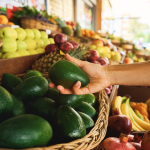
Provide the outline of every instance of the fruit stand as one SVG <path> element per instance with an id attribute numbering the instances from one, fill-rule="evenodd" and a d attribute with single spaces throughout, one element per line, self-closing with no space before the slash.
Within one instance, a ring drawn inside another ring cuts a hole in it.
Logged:
<path id="1" fill-rule="evenodd" d="M 79 23 L 64 21 L 57 16 L 49 15 L 45 11 L 37 11 L 36 9 L 26 6 L 14 11 L 13 18 L 14 23 L 16 22 L 19 24 L 13 25 L 5 18 L 0 26 L 0 93 L 7 102 L 6 106 L 0 114 L 0 135 L 2 135 L 0 139 L 0 150 L 6 149 L 7 150 L 19 149 L 26 150 L 78 150 L 103 150 L 104 146 L 109 146 L 109 143 L 113 143 L 117 147 L 116 141 L 120 144 L 123 142 L 130 147 L 130 149 L 135 150 L 136 144 L 140 146 L 143 137 L 145 143 L 144 133 L 150 129 L 150 122 L 148 116 L 150 112 L 149 108 L 150 104 L 149 100 L 150 96 L 149 87 L 139 87 L 115 85 L 108 87 L 97 93 L 83 95 L 65 94 L 61 94 L 58 89 L 50 87 L 51 82 L 57 85 L 61 85 L 67 88 L 71 88 L 79 79 L 81 82 L 81 86 L 84 87 L 88 86 L 90 80 L 80 67 L 66 60 L 65 55 L 66 54 L 81 60 L 103 66 L 110 65 L 115 65 L 142 62 L 149 60 L 149 56 L 145 56 L 146 52 L 136 48 L 133 43 L 126 41 L 119 37 L 115 37 L 111 35 L 102 36 L 99 33 L 92 30 L 82 29 Z M 140 108 L 140 105 L 145 108 Z M 26 141 L 22 138 L 25 137 Z M 3 102 L 1 98 L 0 101 Z"/>

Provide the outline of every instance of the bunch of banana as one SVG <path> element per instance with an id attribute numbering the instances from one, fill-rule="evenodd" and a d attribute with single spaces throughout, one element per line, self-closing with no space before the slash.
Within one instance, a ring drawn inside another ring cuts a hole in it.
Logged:
<path id="1" fill-rule="evenodd" d="M 145 121 L 136 114 L 132 108 L 131 108 L 129 104 L 130 98 L 129 96 L 123 96 L 125 97 L 117 96 L 113 99 L 111 107 L 112 111 L 112 114 L 115 115 L 125 115 L 130 118 L 130 119 L 132 123 L 132 129 L 136 131 L 143 131 L 150 130 L 150 123 L 149 123 Z"/>

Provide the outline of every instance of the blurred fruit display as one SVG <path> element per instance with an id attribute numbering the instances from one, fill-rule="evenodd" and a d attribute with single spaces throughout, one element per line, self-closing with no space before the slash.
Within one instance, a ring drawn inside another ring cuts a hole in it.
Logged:
<path id="1" fill-rule="evenodd" d="M 2 44 L 0 53 L 0 58 L 3 59 L 11 58 L 16 57 L 31 55 L 45 53 L 45 47 L 49 44 L 53 44 L 55 43 L 53 38 L 48 38 L 48 36 L 46 32 L 44 31 L 40 31 L 36 29 L 24 29 L 19 27 L 14 29 L 10 27 L 5 27 L 0 30 L 0 36 Z"/>

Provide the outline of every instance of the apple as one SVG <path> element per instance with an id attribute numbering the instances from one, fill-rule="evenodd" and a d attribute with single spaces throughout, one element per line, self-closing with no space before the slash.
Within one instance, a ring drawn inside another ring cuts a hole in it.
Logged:
<path id="1" fill-rule="evenodd" d="M 6 56 L 6 60 L 8 58 L 20 57 L 20 55 L 16 52 L 14 52 Z"/>
<path id="2" fill-rule="evenodd" d="M 109 60 L 111 58 L 111 54 L 109 53 L 99 53 L 100 57 L 107 57 Z"/>
<path id="3" fill-rule="evenodd" d="M 91 45 L 90 44 L 89 49 L 94 50 L 98 49 L 97 48 L 95 45 Z"/>
<path id="4" fill-rule="evenodd" d="M 24 40 L 26 37 L 26 33 L 24 29 L 19 27 L 20 28 L 15 28 L 15 32 L 16 31 L 18 36 L 17 39 L 20 40 Z"/>
<path id="5" fill-rule="evenodd" d="M 69 41 L 69 44 L 70 42 L 73 46 L 73 48 L 78 48 L 79 46 L 79 44 L 77 42 L 73 41 Z"/>
<path id="6" fill-rule="evenodd" d="M 39 48 L 35 50 L 39 53 L 45 53 L 45 50 L 43 48 Z"/>
<path id="7" fill-rule="evenodd" d="M 72 44 L 68 42 L 65 42 L 60 45 L 60 50 L 64 51 L 62 52 L 67 52 L 73 49 L 73 45 Z"/>
<path id="8" fill-rule="evenodd" d="M 11 52 L 15 52 L 17 49 L 17 43 L 15 39 L 8 37 L 2 39 L 3 43 L 1 51 L 2 53 Z"/>
<path id="9" fill-rule="evenodd" d="M 59 33 L 58 35 L 57 33 L 54 37 L 54 40 L 56 44 L 61 44 L 65 42 L 67 42 L 67 36 L 63 34 Z"/>
<path id="10" fill-rule="evenodd" d="M 96 60 L 99 61 L 102 66 L 110 65 L 109 64 L 109 59 L 106 57 L 100 57 Z"/>
<path id="11" fill-rule="evenodd" d="M 48 34 L 44 31 L 40 31 L 41 35 L 41 38 L 46 39 L 48 39 Z"/>
<path id="12" fill-rule="evenodd" d="M 95 50 L 89 50 L 88 55 L 87 57 L 86 57 L 88 61 L 94 61 L 98 59 L 99 57 L 99 53 Z"/>
<path id="13" fill-rule="evenodd" d="M 19 51 L 15 51 L 21 56 L 26 56 L 31 54 L 26 50 L 17 50 Z"/>
<path id="14" fill-rule="evenodd" d="M 93 61 L 89 61 L 92 63 L 101 65 L 99 61 L 95 60 L 91 60 Z"/>
<path id="15" fill-rule="evenodd" d="M 48 38 L 50 42 L 50 44 L 55 44 L 55 42 L 53 38 Z"/>
<path id="16" fill-rule="evenodd" d="M 29 50 L 27 51 L 31 54 L 29 55 L 33 55 L 38 54 L 38 51 L 34 50 Z"/>
<path id="17" fill-rule="evenodd" d="M 112 84 L 111 86 L 108 87 L 111 91 L 113 88 Z"/>
<path id="18" fill-rule="evenodd" d="M 25 29 L 26 35 L 26 39 L 34 39 L 34 32 L 30 29 Z"/>
<path id="19" fill-rule="evenodd" d="M 2 59 L 3 53 L 0 52 L 0 59 Z"/>
<path id="20" fill-rule="evenodd" d="M 34 40 L 36 43 L 36 49 L 39 48 L 44 47 L 44 43 L 42 39 L 34 39 Z"/>
<path id="21" fill-rule="evenodd" d="M 41 34 L 39 30 L 37 29 L 32 29 L 32 30 L 34 33 L 34 38 L 39 39 L 41 38 Z"/>
<path id="22" fill-rule="evenodd" d="M 105 92 L 107 93 L 108 96 L 111 92 L 111 90 L 109 88 L 105 88 Z"/>
<path id="23" fill-rule="evenodd" d="M 92 43 L 92 45 L 94 45 L 98 47 L 99 46 L 104 46 L 104 42 L 100 39 L 95 39 Z"/>
<path id="24" fill-rule="evenodd" d="M 56 48 L 58 49 L 58 46 L 55 44 L 50 44 L 46 46 L 45 49 L 45 53 L 50 53 L 51 52 L 56 53 L 56 51 L 57 53 Z"/>
<path id="25" fill-rule="evenodd" d="M 16 41 L 17 37 L 17 33 L 16 30 L 10 27 L 5 27 L 1 29 L 0 30 L 0 38 L 6 38 L 6 37 L 15 39 Z"/>
<path id="26" fill-rule="evenodd" d="M 32 39 L 25 39 L 24 41 L 27 45 L 27 49 L 30 50 L 34 50 L 36 47 L 36 42 Z"/>
<path id="27" fill-rule="evenodd" d="M 130 57 L 127 57 L 124 59 L 124 63 L 127 64 L 134 63 L 134 62 Z"/>
<path id="28" fill-rule="evenodd" d="M 91 37 L 94 39 L 101 39 L 101 37 L 99 35 L 95 34 Z"/>
<path id="29" fill-rule="evenodd" d="M 8 53 L 4 53 L 2 57 L 2 59 L 6 59 L 6 57 L 10 54 L 14 52 L 6 52 Z"/>
<path id="30" fill-rule="evenodd" d="M 27 50 L 27 45 L 24 41 L 20 40 L 15 41 L 17 42 L 17 50 Z"/>
<path id="31" fill-rule="evenodd" d="M 41 38 L 42 42 L 43 40 L 44 46 L 44 47 L 50 44 L 50 41 L 49 40 L 45 38 Z"/>

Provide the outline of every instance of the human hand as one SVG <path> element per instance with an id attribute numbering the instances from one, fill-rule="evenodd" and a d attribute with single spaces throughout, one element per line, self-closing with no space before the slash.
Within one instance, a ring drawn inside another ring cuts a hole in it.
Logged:
<path id="1" fill-rule="evenodd" d="M 90 78 L 90 82 L 87 87 L 80 88 L 81 86 L 81 82 L 79 81 L 76 82 L 72 88 L 73 89 L 65 89 L 63 86 L 59 85 L 56 87 L 52 82 L 48 85 L 53 88 L 57 88 L 60 92 L 60 93 L 65 94 L 72 94 L 79 95 L 93 93 L 100 92 L 98 91 L 102 90 L 111 85 L 109 80 L 108 80 L 106 67 L 96 64 L 90 63 L 86 61 L 82 61 L 72 57 L 70 55 L 66 54 L 65 56 L 67 60 L 71 61 L 72 62 L 81 68 L 88 76 Z"/>

